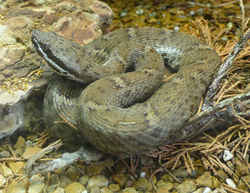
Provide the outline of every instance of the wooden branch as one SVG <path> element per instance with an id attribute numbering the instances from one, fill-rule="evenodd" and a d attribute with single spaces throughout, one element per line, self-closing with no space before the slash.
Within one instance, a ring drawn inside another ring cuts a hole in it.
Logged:
<path id="1" fill-rule="evenodd" d="M 250 37 L 250 29 L 248 29 L 248 30 L 242 38 L 240 38 L 239 42 L 237 42 L 232 51 L 227 57 L 220 67 L 215 79 L 214 79 L 212 83 L 209 87 L 207 93 L 205 97 L 204 103 L 202 107 L 202 111 L 204 111 L 208 108 L 212 106 L 212 100 L 215 95 L 218 91 L 220 87 L 220 84 L 222 79 L 226 74 L 228 70 L 232 65 L 235 59 L 241 50 L 243 49 L 247 42 Z"/>
<path id="2" fill-rule="evenodd" d="M 36 165 L 33 164 L 35 163 L 32 158 L 32 164 L 26 164 L 26 173 L 29 177 L 30 176 L 40 173 L 45 173 L 49 172 L 54 171 L 57 169 L 62 168 L 71 164 L 78 160 L 81 160 L 86 162 L 87 163 L 100 160 L 102 158 L 103 154 L 100 152 L 90 147 L 84 146 L 82 146 L 79 150 L 72 153 L 66 153 L 62 154 L 62 157 L 54 160 L 43 163 Z"/>
<path id="3" fill-rule="evenodd" d="M 244 120 L 249 122 L 250 114 L 250 90 L 249 92 L 242 94 L 236 95 L 236 96 L 222 101 L 213 107 L 209 107 L 204 111 L 199 114 L 198 114 L 191 119 L 183 129 L 181 132 L 183 132 L 183 138 L 181 139 L 185 139 L 193 137 L 199 133 L 201 133 L 208 130 L 208 129 L 222 127 L 228 127 L 233 125 L 234 124 L 239 123 L 239 119 Z"/>

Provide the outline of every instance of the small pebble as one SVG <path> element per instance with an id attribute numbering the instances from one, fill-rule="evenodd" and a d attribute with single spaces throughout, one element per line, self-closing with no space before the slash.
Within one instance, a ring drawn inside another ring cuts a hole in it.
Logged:
<path id="1" fill-rule="evenodd" d="M 64 189 L 60 187 L 58 187 L 58 189 L 57 187 L 53 193 L 65 193 Z"/>
<path id="2" fill-rule="evenodd" d="M 89 193 L 101 193 L 101 192 L 100 188 L 96 186 L 92 186 L 89 190 Z"/>
<path id="3" fill-rule="evenodd" d="M 65 193 L 74 193 L 72 192 L 77 193 L 81 193 L 85 191 L 86 190 L 84 186 L 81 184 L 77 182 L 74 182 L 65 187 Z"/>
<path id="4" fill-rule="evenodd" d="M 189 193 L 194 191 L 195 189 L 196 191 L 196 186 L 195 182 L 191 179 L 185 179 L 182 183 L 176 186 L 177 191 L 183 193 Z"/>
<path id="5" fill-rule="evenodd" d="M 141 172 L 140 175 L 141 178 L 145 178 L 146 174 L 146 172 Z"/>
<path id="6" fill-rule="evenodd" d="M 109 183 L 107 178 L 105 176 L 101 175 L 96 175 L 98 176 L 94 176 L 89 179 L 88 184 L 88 188 L 95 187 L 104 187 L 108 186 L 108 182 Z"/>
<path id="7" fill-rule="evenodd" d="M 9 152 L 4 150 L 5 151 L 1 151 L 0 154 L 0 158 L 3 158 L 10 157 L 10 153 Z"/>
<path id="8" fill-rule="evenodd" d="M 208 193 L 212 192 L 211 188 L 207 187 L 205 187 L 205 190 L 204 188 L 203 193 Z"/>
<path id="9" fill-rule="evenodd" d="M 44 179 L 44 177 L 42 177 L 39 175 L 35 175 L 31 177 L 29 181 L 30 184 L 29 185 L 28 192 L 31 193 L 42 193 L 45 186 Z"/>
<path id="10" fill-rule="evenodd" d="M 143 15 L 144 11 L 143 9 L 137 9 L 136 12 L 137 15 Z"/>
<path id="11" fill-rule="evenodd" d="M 221 38 L 221 40 L 226 41 L 228 41 L 228 37 L 224 36 Z"/>
<path id="12" fill-rule="evenodd" d="M 174 29 L 174 31 L 178 31 L 177 32 L 180 30 L 179 26 L 175 26 Z"/>
<path id="13" fill-rule="evenodd" d="M 192 12 L 191 10 L 189 14 L 192 16 L 196 15 L 195 14 L 195 13 L 192 9 Z"/>
<path id="14" fill-rule="evenodd" d="M 212 5 L 210 3 L 207 3 L 206 5 L 209 9 Z"/>
<path id="15" fill-rule="evenodd" d="M 226 162 L 232 159 L 233 158 L 233 154 L 228 150 L 224 150 L 223 155 L 223 160 Z"/>
<path id="16" fill-rule="evenodd" d="M 204 11 L 204 10 L 205 9 L 201 8 L 197 10 L 197 12 L 199 15 L 203 15 Z"/>
<path id="17" fill-rule="evenodd" d="M 221 188 L 217 188 L 211 193 L 229 193 L 222 187 Z"/>
<path id="18" fill-rule="evenodd" d="M 148 15 L 151 17 L 156 17 L 157 13 L 155 12 L 153 12 Z"/>
<path id="19" fill-rule="evenodd" d="M 231 22 L 227 23 L 227 27 L 229 31 L 230 30 L 233 28 L 233 24 L 234 23 Z"/>
<path id="20" fill-rule="evenodd" d="M 120 190 L 120 188 L 119 184 L 111 184 L 110 183 L 109 188 L 112 192 L 116 192 Z"/>
<path id="21" fill-rule="evenodd" d="M 139 193 L 134 189 L 136 188 L 130 187 L 126 188 L 121 192 L 124 193 Z"/>
<path id="22" fill-rule="evenodd" d="M 235 188 L 236 188 L 236 185 L 232 179 L 228 178 L 227 177 L 226 182 L 230 187 Z"/>
<path id="23" fill-rule="evenodd" d="M 86 185 L 88 183 L 89 177 L 87 175 L 83 175 L 85 176 L 80 177 L 79 182 L 84 185 Z"/>
<path id="24" fill-rule="evenodd" d="M 127 11 L 123 11 L 120 13 L 120 17 L 125 17 L 127 15 Z"/>

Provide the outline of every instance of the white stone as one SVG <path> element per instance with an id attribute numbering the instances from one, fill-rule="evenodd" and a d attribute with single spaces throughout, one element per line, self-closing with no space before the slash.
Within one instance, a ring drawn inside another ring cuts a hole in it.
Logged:
<path id="1" fill-rule="evenodd" d="M 203 193 L 211 193 L 212 192 L 211 188 L 207 187 L 205 187 L 205 190 L 204 188 Z"/>
<path id="2" fill-rule="evenodd" d="M 236 188 L 236 185 L 232 179 L 228 178 L 227 177 L 226 182 L 230 187 L 235 188 Z"/>
<path id="3" fill-rule="evenodd" d="M 226 189 L 225 191 L 223 187 L 219 188 L 217 188 L 211 193 L 227 193 Z"/>
<path id="4" fill-rule="evenodd" d="M 223 160 L 226 162 L 232 159 L 233 158 L 233 154 L 228 150 L 224 150 L 223 156 Z"/>
<path id="5" fill-rule="evenodd" d="M 140 175 L 141 178 L 145 178 L 146 174 L 146 172 L 141 172 Z"/>

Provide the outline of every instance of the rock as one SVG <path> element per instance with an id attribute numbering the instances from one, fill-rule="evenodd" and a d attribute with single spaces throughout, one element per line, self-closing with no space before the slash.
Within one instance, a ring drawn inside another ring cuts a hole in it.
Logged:
<path id="1" fill-rule="evenodd" d="M 116 174 L 112 176 L 113 181 L 119 184 L 120 186 L 121 187 L 125 187 L 123 186 L 127 183 L 128 179 L 128 176 L 122 173 L 118 174 Z"/>
<path id="2" fill-rule="evenodd" d="M 56 31 L 60 34 L 79 42 L 85 44 L 100 36 L 105 29 L 111 22 L 113 14 L 111 9 L 104 3 L 96 0 L 72 1 L 73 2 L 62 1 L 42 0 L 37 0 L 31 3 L 23 1 L 15 1 L 9 0 L 0 5 L 1 9 L 1 17 L 5 18 L 1 20 L 0 29 L 0 117 L 0 139 L 10 135 L 20 128 L 30 126 L 32 121 L 40 122 L 42 113 L 40 108 L 36 108 L 36 112 L 30 113 L 30 109 L 26 110 L 26 106 L 30 104 L 30 95 L 36 90 L 40 91 L 39 95 L 42 95 L 42 87 L 47 84 L 50 73 L 41 75 L 42 70 L 38 68 L 45 63 L 41 57 L 35 52 L 31 42 L 31 30 L 42 25 L 42 30 Z M 41 103 L 41 100 L 35 100 L 31 102 L 35 104 Z M 63 14 L 63 18 L 58 16 L 57 11 Z"/>
<path id="3" fill-rule="evenodd" d="M 16 39 L 13 35 L 13 34 L 7 25 L 0 25 L 0 40 L 1 44 L 5 45 L 8 44 L 6 45 L 11 45 L 16 43 Z M 2 53 L 1 54 L 2 56 Z"/>
<path id="4" fill-rule="evenodd" d="M 24 122 L 23 120 L 24 106 L 23 101 L 29 96 L 32 86 L 33 85 L 21 84 L 22 80 L 21 79 L 26 76 L 32 68 L 27 68 L 27 64 L 23 65 L 21 62 L 24 58 L 27 46 L 22 43 L 29 38 L 28 31 L 30 30 L 33 23 L 31 19 L 25 16 L 17 16 L 15 17 L 8 18 L 4 21 L 4 25 L 0 25 L 0 45 L 0 69 L 2 72 L 0 78 L 0 116 L 4 118 L 0 122 L 0 139 L 6 136 L 10 135 L 17 129 L 23 126 Z M 11 87 L 13 89 L 8 89 Z"/>
<path id="5" fill-rule="evenodd" d="M 60 186 L 64 188 L 65 187 L 66 187 L 71 184 L 73 183 L 69 178 L 63 175 L 61 176 L 60 177 L 60 181 L 59 179 L 60 183 Z"/>
<path id="6" fill-rule="evenodd" d="M 203 174 L 196 179 L 196 183 L 198 186 L 202 186 L 213 187 L 213 176 L 211 176 L 210 172 L 204 172 Z"/>
<path id="7" fill-rule="evenodd" d="M 183 180 L 185 181 L 183 182 L 176 187 L 177 191 L 183 193 L 189 193 L 193 192 L 196 188 L 196 185 L 194 181 L 190 179 L 185 179 L 187 180 Z"/>
<path id="8" fill-rule="evenodd" d="M 228 150 L 224 150 L 223 155 L 223 160 L 226 162 L 232 159 L 233 158 L 233 154 Z"/>
<path id="9" fill-rule="evenodd" d="M 99 192 L 104 193 L 112 193 L 114 192 L 109 189 L 110 188 L 105 187 L 99 190 L 101 191 Z"/>
<path id="10" fill-rule="evenodd" d="M 187 178 L 189 175 L 190 177 L 190 175 L 185 167 L 179 167 L 179 168 L 173 171 L 173 175 L 179 178 Z"/>
<path id="11" fill-rule="evenodd" d="M 100 187 L 108 186 L 108 182 L 109 183 L 107 178 L 105 176 L 101 175 L 96 175 L 98 176 L 94 176 L 89 179 L 87 188 L 90 189 L 90 188 L 95 186 Z"/>
<path id="12" fill-rule="evenodd" d="M 121 192 L 124 193 L 138 193 L 135 189 L 134 187 L 128 187 L 130 188 L 126 188 Z"/>
<path id="13" fill-rule="evenodd" d="M 110 183 L 109 188 L 112 192 L 117 192 L 121 189 L 120 188 L 119 184 L 111 184 Z"/>
<path id="14" fill-rule="evenodd" d="M 11 33 L 16 40 L 18 41 L 22 40 L 21 42 L 26 45 L 28 45 L 29 39 L 26 39 L 29 37 L 27 33 L 32 29 L 32 27 L 34 24 L 33 20 L 30 17 L 22 15 L 17 16 L 8 18 L 5 22 L 5 25 L 9 25 L 8 26 L 11 31 Z"/>
<path id="15" fill-rule="evenodd" d="M 88 8 L 87 12 L 91 12 L 95 13 L 98 17 L 101 28 L 104 28 L 110 25 L 112 21 L 113 15 L 112 9 L 105 3 L 101 1 L 95 0 L 84 0 L 82 1 L 81 2 L 81 7 Z"/>
<path id="16" fill-rule="evenodd" d="M 98 37 L 102 34 L 102 30 L 100 29 L 99 24 L 95 15 L 88 13 L 83 13 L 76 13 L 76 15 L 66 16 L 63 17 L 58 20 L 54 25 L 55 32 L 69 39 L 73 39 L 77 42 L 82 45 L 84 45 L 90 42 Z M 74 22 L 71 21 L 75 20 L 74 21 Z"/>
<path id="17" fill-rule="evenodd" d="M 57 186 L 59 185 L 47 185 L 47 183 L 45 189 L 47 193 L 53 193 L 59 188 L 60 188 L 59 191 L 58 189 L 59 193 L 61 188 L 63 190 L 63 193 L 64 193 L 64 190 L 63 188 L 59 187 Z"/>
<path id="18" fill-rule="evenodd" d="M 99 187 L 95 186 L 94 186 L 90 188 L 89 192 L 92 193 L 101 193 L 101 191 Z"/>
<path id="19" fill-rule="evenodd" d="M 161 183 L 157 183 L 157 193 L 166 193 L 170 192 L 170 191 L 174 186 L 174 184 L 170 182 L 163 182 Z"/>
<path id="20" fill-rule="evenodd" d="M 60 187 L 58 187 L 58 189 L 57 187 L 53 193 L 65 193 L 64 189 Z"/>
<path id="21" fill-rule="evenodd" d="M 6 79 L 9 76 L 13 75 L 11 74 L 6 73 L 6 70 L 11 68 L 9 67 L 13 65 L 23 58 L 25 51 L 26 47 L 22 45 L 17 43 L 18 44 L 13 45 L 9 45 L 1 48 L 0 51 L 0 57 L 1 55 L 0 62 L 0 69 L 2 70 L 5 77 Z M 12 71 L 9 73 L 14 73 L 14 71 Z"/>
<path id="22" fill-rule="evenodd" d="M 222 187 L 218 188 L 217 188 L 211 193 L 229 193 Z"/>
<path id="23" fill-rule="evenodd" d="M 5 150 L 0 150 L 0 158 L 4 158 L 9 157 L 11 156 L 9 152 Z"/>
<path id="24" fill-rule="evenodd" d="M 84 185 L 87 185 L 89 178 L 89 176 L 85 175 L 83 176 L 81 176 L 79 180 L 80 183 Z"/>
<path id="25" fill-rule="evenodd" d="M 55 186 L 58 187 L 59 185 L 59 181 L 60 183 L 59 177 L 56 173 L 52 173 L 50 177 L 50 184 L 51 186 Z"/>
<path id="26" fill-rule="evenodd" d="M 27 179 L 23 179 L 22 181 L 17 183 L 17 182 L 14 181 L 5 188 L 5 192 L 8 193 L 26 193 L 27 183 L 28 182 Z"/>
<path id="27" fill-rule="evenodd" d="M 151 183 L 145 178 L 140 178 L 132 185 L 137 189 L 135 190 L 144 192 L 148 191 L 152 191 L 152 187 L 153 188 Z"/>
<path id="28" fill-rule="evenodd" d="M 200 188 L 194 191 L 193 193 L 204 193 L 204 189 L 206 188 L 201 187 L 203 188 Z"/>
<path id="29" fill-rule="evenodd" d="M 65 171 L 66 176 L 72 180 L 73 181 L 77 181 L 78 180 L 80 175 L 81 175 L 79 169 L 75 167 L 71 166 L 70 165 L 68 169 L 67 167 L 66 173 Z"/>
<path id="30" fill-rule="evenodd" d="M 146 176 L 146 172 L 141 172 L 139 176 L 141 177 L 139 178 L 145 178 Z"/>
<path id="31" fill-rule="evenodd" d="M 227 177 L 226 182 L 231 188 L 236 188 L 236 185 L 232 179 L 228 178 Z"/>
<path id="32" fill-rule="evenodd" d="M 8 91 L 4 91 L 0 89 L 0 117 L 3 117 L 0 121 L 0 139 L 1 139 L 14 133 L 18 128 L 22 127 L 24 122 L 23 118 L 24 106 L 22 102 L 18 101 L 23 97 L 25 98 L 28 94 L 21 90 L 14 93 L 15 94 L 8 93 Z"/>
<path id="33" fill-rule="evenodd" d="M 30 180 L 30 184 L 28 189 L 28 193 L 40 193 L 44 192 L 44 188 L 45 186 L 44 182 L 44 178 L 39 175 L 34 175 L 36 176 L 32 176 Z"/>
<path id="34" fill-rule="evenodd" d="M 211 193 L 212 191 L 210 187 L 205 187 L 204 191 L 202 192 L 205 193 Z"/>
<path id="35" fill-rule="evenodd" d="M 109 168 L 113 166 L 114 164 L 113 160 L 109 159 L 106 160 L 102 162 L 93 163 L 89 165 L 86 169 L 86 171 L 87 175 L 91 176 L 95 175 L 99 175 L 107 168 Z"/>
<path id="36" fill-rule="evenodd" d="M 74 182 L 65 187 L 65 193 L 81 193 L 85 191 L 86 191 L 85 187 L 81 184 L 77 182 Z"/>

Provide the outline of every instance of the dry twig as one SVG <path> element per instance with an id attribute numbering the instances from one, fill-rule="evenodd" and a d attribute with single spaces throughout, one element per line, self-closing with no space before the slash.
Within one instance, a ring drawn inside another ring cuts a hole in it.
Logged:
<path id="1" fill-rule="evenodd" d="M 219 86 L 222 79 L 225 75 L 229 69 L 232 65 L 236 57 L 242 49 L 243 49 L 247 42 L 250 37 L 250 28 L 245 34 L 234 47 L 232 51 L 227 57 L 226 59 L 220 67 L 220 68 L 216 76 L 216 77 L 212 83 L 209 87 L 206 95 L 202 109 L 204 112 L 210 105 L 210 107 L 212 106 L 211 102 L 213 98 L 219 89 L 221 87 Z"/>

